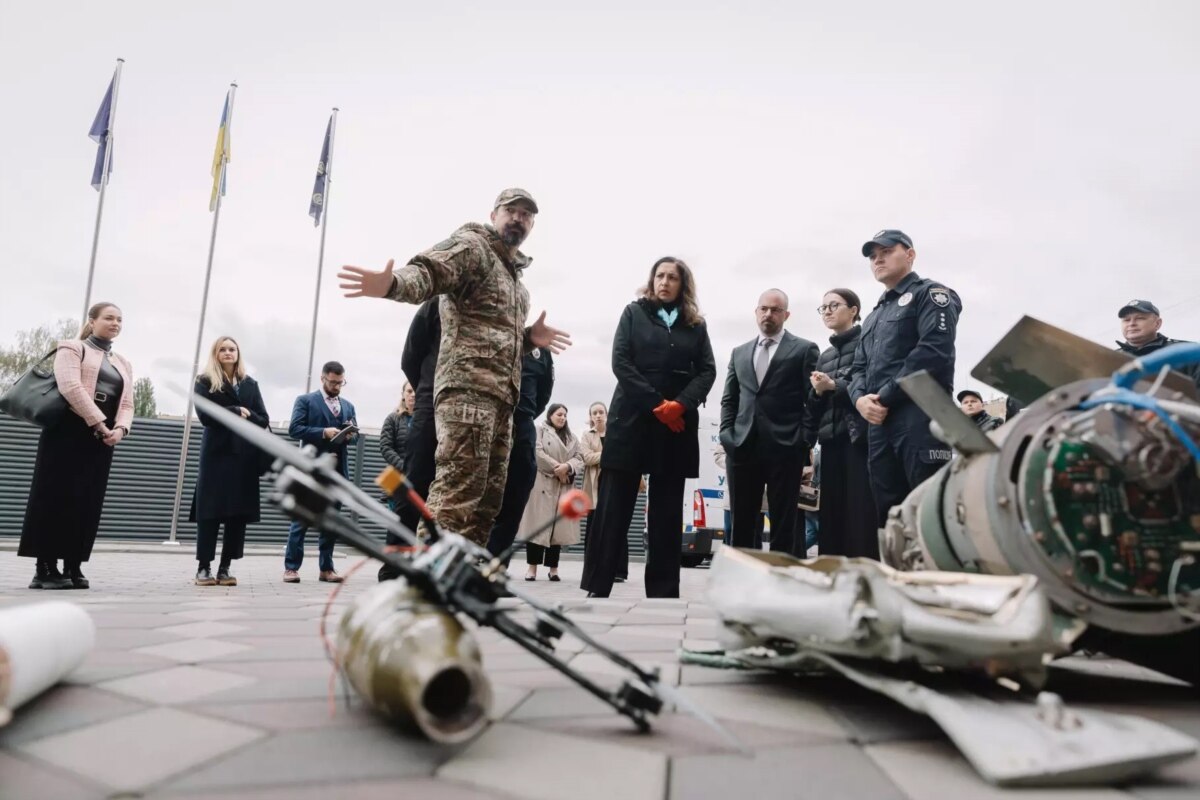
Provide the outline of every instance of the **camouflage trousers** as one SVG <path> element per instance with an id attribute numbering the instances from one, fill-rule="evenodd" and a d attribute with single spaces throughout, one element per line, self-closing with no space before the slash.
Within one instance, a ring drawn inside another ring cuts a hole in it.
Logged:
<path id="1" fill-rule="evenodd" d="M 494 520 L 501 508 L 512 441 L 513 406 L 488 395 L 470 390 L 447 389 L 438 396 L 435 403 L 435 422 L 437 438 L 435 457 L 436 473 L 429 492 L 428 505 L 441 529 L 460 534 L 480 545 L 485 545 Z"/>

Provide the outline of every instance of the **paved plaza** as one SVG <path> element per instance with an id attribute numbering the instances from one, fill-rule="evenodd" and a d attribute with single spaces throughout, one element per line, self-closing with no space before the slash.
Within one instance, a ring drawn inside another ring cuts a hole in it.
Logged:
<path id="1" fill-rule="evenodd" d="M 298 586 L 281 583 L 282 555 L 265 550 L 236 563 L 237 588 L 193 586 L 191 553 L 103 544 L 85 567 L 94 588 L 88 591 L 40 592 L 26 590 L 33 562 L 0 550 L 0 606 L 61 598 L 82 604 L 98 626 L 97 646 L 83 666 L 60 685 L 22 709 L 0 735 L 0 799 L 5 800 L 88 800 L 92 798 L 244 798 L 248 800 L 518 798 L 625 800 L 782 798 L 908 800 L 943 798 L 1191 798 L 1200 797 L 1200 759 L 1192 759 L 1127 787 L 1105 789 L 1001 791 L 982 782 L 932 722 L 835 678 L 787 678 L 678 665 L 677 648 L 713 645 L 717 621 L 702 599 L 707 569 L 683 570 L 682 600 L 645 600 L 639 563 L 608 600 L 585 600 L 578 588 L 580 561 L 564 561 L 562 583 L 521 583 L 542 596 L 564 602 L 592 634 L 645 664 L 661 666 L 664 675 L 740 737 L 754 755 L 742 755 L 692 716 L 665 713 L 647 736 L 529 654 L 489 630 L 478 634 L 495 694 L 492 725 L 476 741 L 457 747 L 436 746 L 383 723 L 357 700 L 336 692 L 336 714 L 329 713 L 330 668 L 318 636 L 318 621 L 332 586 L 318 582 L 315 552 L 307 556 Z M 1200 702 L 1192 689 L 1164 680 L 1117 681 L 1114 676 L 1128 671 L 1123 663 L 1094 658 L 1058 689 L 1070 703 L 1146 715 L 1200 738 Z M 609 663 L 568 641 L 562 648 L 576 668 L 611 682 Z M 369 564 L 344 586 L 330 623 L 350 598 L 372 584 L 376 565 Z M 336 562 L 343 573 L 358 560 L 347 555 Z"/>

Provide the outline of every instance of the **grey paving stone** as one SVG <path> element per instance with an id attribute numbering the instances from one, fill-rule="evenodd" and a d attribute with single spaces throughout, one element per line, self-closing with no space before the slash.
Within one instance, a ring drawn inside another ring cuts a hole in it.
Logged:
<path id="1" fill-rule="evenodd" d="M 296 637 L 260 637 L 222 636 L 221 640 L 249 646 L 249 650 L 213 659 L 213 663 L 220 662 L 261 661 L 267 660 L 278 661 L 296 659 L 305 659 L 324 658 L 324 648 L 314 629 L 313 635 Z"/>
<path id="2" fill-rule="evenodd" d="M 677 685 L 679 678 L 679 666 L 674 651 L 651 653 L 638 653 L 632 660 L 644 669 L 657 668 L 663 681 L 670 685 Z M 628 675 L 627 671 L 597 653 L 586 652 L 575 656 L 569 663 L 571 667 L 590 675 L 607 675 L 622 677 Z"/>
<path id="3" fill-rule="evenodd" d="M 681 643 L 685 635 L 685 629 L 682 623 L 669 625 L 655 624 L 643 624 L 622 622 L 618 630 L 619 634 L 623 636 L 642 636 L 674 641 Z"/>
<path id="4" fill-rule="evenodd" d="M 212 790 L 222 788 L 274 787 L 322 782 L 334 782 L 431 775 L 435 768 L 456 753 L 455 749 L 432 744 L 414 734 L 372 725 L 291 732 L 277 735 L 237 751 L 164 787 L 174 791 Z"/>
<path id="5" fill-rule="evenodd" d="M 706 755 L 678 758 L 672 762 L 670 790 L 668 796 L 672 800 L 727 800 L 731 798 L 788 798 L 792 800 L 818 800 L 862 798 L 866 800 L 916 800 L 907 797 L 855 746 L 847 744 L 820 744 L 757 751 L 753 758 L 737 755 Z M 971 795 L 946 793 L 938 798 L 975 798 Z"/>
<path id="6" fill-rule="evenodd" d="M 753 723 L 767 727 L 803 731 L 833 739 L 848 740 L 848 733 L 817 703 L 798 696 L 794 687 L 769 683 L 751 685 L 685 686 L 681 690 L 688 698 L 716 718 Z"/>
<path id="7" fill-rule="evenodd" d="M 83 664 L 64 679 L 67 684 L 90 685 L 110 680 L 153 671 L 172 666 L 175 662 L 164 658 L 132 652 L 97 648 L 89 654 Z"/>
<path id="8" fill-rule="evenodd" d="M 607 704 L 581 688 L 574 685 L 570 688 L 542 688 L 533 690 L 507 717 L 507 721 L 516 722 L 540 719 L 564 717 L 574 719 L 590 716 L 616 716 L 616 712 Z"/>
<path id="9" fill-rule="evenodd" d="M 220 622 L 191 622 L 155 628 L 160 632 L 171 634 L 179 637 L 194 638 L 201 638 L 246 633 L 246 626 Z M 164 621 L 160 617 L 160 624 Z"/>
<path id="10" fill-rule="evenodd" d="M 213 639 L 185 639 L 185 640 L 139 648 L 132 652 L 188 663 L 196 663 L 250 650 L 249 646 Z"/>
<path id="11" fill-rule="evenodd" d="M 634 746 L 627 746 L 557 734 L 513 724 L 499 723 L 486 731 L 460 755 L 450 760 L 438 770 L 437 776 L 524 798 L 587 800 L 662 800 L 667 778 L 667 760 L 665 756 Z M 529 753 L 537 753 L 537 769 L 513 770 L 512 764 L 527 759 Z M 585 776 L 593 774 L 598 764 L 620 765 L 619 769 L 606 770 L 604 780 L 587 780 Z"/>
<path id="12" fill-rule="evenodd" d="M 164 613 L 143 613 L 127 611 L 119 612 L 97 612 L 89 614 L 97 628 L 119 628 L 150 629 L 157 628 L 170 623 L 170 618 Z"/>
<path id="13" fill-rule="evenodd" d="M 328 699 L 292 699 L 280 701 L 234 703 L 199 703 L 187 707 L 187 711 L 278 732 L 284 732 L 323 728 L 382 725 L 380 718 L 355 696 L 350 707 L 346 706 L 339 690 L 332 715 Z"/>
<path id="14" fill-rule="evenodd" d="M 22 745 L 17 749 L 43 761 L 88 777 L 115 790 L 136 791 L 203 763 L 219 755 L 242 747 L 262 736 L 261 732 L 245 726 L 211 719 L 173 709 L 157 708 Z"/>
<path id="15" fill-rule="evenodd" d="M 103 800 L 109 795 L 108 790 L 59 772 L 4 751 L 0 749 L 0 798 L 7 800 Z"/>
<path id="16" fill-rule="evenodd" d="M 96 644 L 98 650 L 128 650 L 151 645 L 177 641 L 179 637 L 158 630 L 144 629 L 101 629 L 97 631 Z"/>
<path id="17" fill-rule="evenodd" d="M 723 723 L 724 729 L 739 741 L 735 744 L 700 719 L 685 713 L 666 713 L 651 718 L 651 733 L 641 733 L 627 718 L 610 710 L 607 714 L 592 716 L 563 716 L 528 720 L 525 724 L 544 730 L 621 745 L 637 747 L 674 757 L 721 753 L 738 754 L 745 748 L 753 750 L 793 745 L 837 743 L 834 739 L 804 731 L 776 729 L 745 723 Z"/>
<path id="18" fill-rule="evenodd" d="M 144 710 L 145 705 L 111 693 L 87 687 L 61 684 L 52 688 L 20 708 L 8 725 L 0 729 L 0 748 L 9 747 Z"/>
<path id="19" fill-rule="evenodd" d="M 333 800 L 344 797 L 356 800 L 403 800 L 410 798 L 425 800 L 505 800 L 506 796 L 446 780 L 420 778 L 412 779 L 373 781 L 357 781 L 341 783 L 319 783 L 279 788 L 185 792 L 153 793 L 152 800 L 172 798 L 178 800 Z"/>
<path id="20" fill-rule="evenodd" d="M 99 688 L 158 704 L 174 704 L 190 702 L 231 688 L 242 687 L 255 682 L 255 678 L 195 666 L 178 666 L 171 668 L 100 683 Z"/>
<path id="21" fill-rule="evenodd" d="M 890 742 L 866 747 L 865 752 L 911 800 L 943 800 L 948 797 L 961 797 L 976 800 L 1001 800 L 1015 796 L 1023 800 L 1124 800 L 1131 795 L 1117 789 L 1095 788 L 1001 789 L 985 783 L 948 740 Z"/>
<path id="22" fill-rule="evenodd" d="M 627 633 L 623 628 L 616 632 L 602 635 L 595 637 L 597 642 L 609 648 L 629 654 L 651 651 L 667 651 L 674 650 L 682 640 L 682 636 L 668 635 L 640 635 Z"/>
<path id="23" fill-rule="evenodd" d="M 578 686 L 573 681 L 550 667 L 536 669 L 500 671 L 488 675 L 494 686 L 502 686 L 535 689 L 557 687 L 573 687 Z M 616 685 L 611 676 L 598 675 L 589 675 L 601 685 Z"/>
<path id="24" fill-rule="evenodd" d="M 173 619 L 200 621 L 219 621 L 233 619 L 241 619 L 251 617 L 250 613 L 235 607 L 227 608 L 202 608 L 168 614 Z M 255 619 L 259 616 L 256 612 Z"/>
<path id="25" fill-rule="evenodd" d="M 505 719 L 521 704 L 531 695 L 534 690 L 521 687 L 502 686 L 493 684 L 491 688 L 493 697 L 492 707 L 489 713 L 489 719 L 496 721 Z"/>
<path id="26" fill-rule="evenodd" d="M 911 711 L 887 698 L 835 677 L 810 679 L 812 688 L 805 694 L 811 697 L 819 697 L 827 711 L 843 725 L 854 741 L 860 744 L 872 744 L 890 741 L 944 739 L 945 735 L 939 726 L 927 716 Z"/>

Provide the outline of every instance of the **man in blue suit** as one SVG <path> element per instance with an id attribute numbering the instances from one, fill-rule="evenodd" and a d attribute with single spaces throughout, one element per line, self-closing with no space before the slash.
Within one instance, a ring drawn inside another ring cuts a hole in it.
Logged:
<path id="1" fill-rule="evenodd" d="M 354 406 L 339 395 L 346 384 L 344 367 L 338 361 L 329 361 L 322 368 L 321 389 L 298 397 L 295 402 L 289 426 L 289 435 L 307 445 L 313 445 L 319 453 L 336 453 L 338 468 L 348 478 L 347 458 L 349 442 L 354 438 L 353 434 L 332 445 L 331 440 L 348 424 L 357 424 Z M 285 559 L 284 583 L 299 583 L 299 572 L 303 559 L 304 540 L 308 527 L 294 520 L 290 527 Z M 319 581 L 339 583 L 344 579 L 334 571 L 333 556 L 335 536 L 322 530 L 319 535 Z"/>

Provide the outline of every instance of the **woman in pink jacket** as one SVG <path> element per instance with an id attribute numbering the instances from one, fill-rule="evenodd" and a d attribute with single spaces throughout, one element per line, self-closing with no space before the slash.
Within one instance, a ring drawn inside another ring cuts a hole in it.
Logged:
<path id="1" fill-rule="evenodd" d="M 58 423 L 42 430 L 18 554 L 38 560 L 31 589 L 86 589 L 89 585 L 79 566 L 89 559 L 98 529 L 114 448 L 129 432 L 133 415 L 133 377 L 130 362 L 112 351 L 112 343 L 123 327 L 121 309 L 110 303 L 92 305 L 79 339 L 60 341 L 54 363 L 57 386 L 70 407 Z M 58 571 L 57 560 L 63 559 L 63 572 Z"/>

